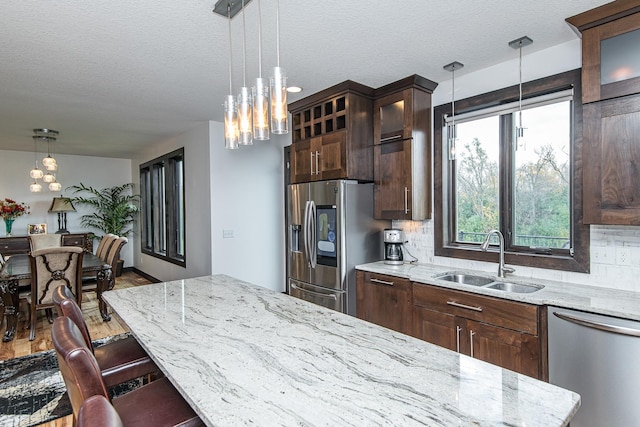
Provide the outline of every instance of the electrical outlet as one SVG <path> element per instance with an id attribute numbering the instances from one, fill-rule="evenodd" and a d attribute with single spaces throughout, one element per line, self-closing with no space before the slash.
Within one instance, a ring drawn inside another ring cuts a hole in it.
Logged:
<path id="1" fill-rule="evenodd" d="M 619 265 L 630 265 L 631 263 L 631 252 L 630 248 L 626 247 L 628 248 L 617 248 L 616 251 L 616 264 Z"/>
<path id="2" fill-rule="evenodd" d="M 230 229 L 223 229 L 223 238 L 234 238 L 234 230 Z"/>

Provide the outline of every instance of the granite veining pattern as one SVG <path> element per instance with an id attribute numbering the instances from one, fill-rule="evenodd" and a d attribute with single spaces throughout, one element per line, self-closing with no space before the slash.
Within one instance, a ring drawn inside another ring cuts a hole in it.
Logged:
<path id="1" fill-rule="evenodd" d="M 556 281 L 521 278 L 516 275 L 507 275 L 506 279 L 498 280 L 516 283 L 543 285 L 544 288 L 532 293 L 512 293 L 480 287 L 460 284 L 439 280 L 434 277 L 449 272 L 464 272 L 493 278 L 497 280 L 496 276 L 491 274 L 428 264 L 406 264 L 399 266 L 386 265 L 383 261 L 355 266 L 359 270 L 400 277 L 416 282 L 434 285 L 538 305 L 546 305 L 557 306 L 599 314 L 608 315 L 634 320 L 640 320 L 640 293 L 636 292 L 610 289 Z"/>
<path id="2" fill-rule="evenodd" d="M 154 360 L 209 426 L 373 426 L 565 426 L 579 407 L 579 395 L 569 391 L 322 307 L 223 275 L 217 275 L 110 291 L 104 294 L 105 300 L 124 321 Z"/>

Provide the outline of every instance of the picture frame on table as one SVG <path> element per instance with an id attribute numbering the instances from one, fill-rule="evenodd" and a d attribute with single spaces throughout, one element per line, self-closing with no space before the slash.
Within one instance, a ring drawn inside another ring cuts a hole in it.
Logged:
<path id="1" fill-rule="evenodd" d="M 29 224 L 28 227 L 28 235 L 32 235 L 47 234 L 47 224 L 43 223 L 39 223 L 41 224 Z"/>

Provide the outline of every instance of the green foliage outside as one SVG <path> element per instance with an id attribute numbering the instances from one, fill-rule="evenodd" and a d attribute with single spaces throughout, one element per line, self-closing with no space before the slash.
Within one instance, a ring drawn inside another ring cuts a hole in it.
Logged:
<path id="1" fill-rule="evenodd" d="M 74 190 L 74 194 L 83 193 L 88 194 L 85 196 L 72 197 L 72 203 L 85 206 L 92 208 L 95 212 L 81 216 L 81 222 L 83 226 L 93 228 L 101 231 L 105 234 L 111 233 L 120 236 L 126 236 L 130 234 L 132 230 L 131 226 L 135 220 L 135 216 L 139 211 L 139 195 L 131 194 L 134 187 L 134 183 L 129 183 L 117 186 L 101 189 L 97 189 L 81 184 L 68 187 L 67 190 Z"/>
<path id="2" fill-rule="evenodd" d="M 515 172 L 515 192 L 514 228 L 516 245 L 555 248 L 561 248 L 568 244 L 570 233 L 569 174 L 569 163 L 558 164 L 554 148 L 550 144 L 534 151 L 538 159 L 522 164 Z M 499 176 L 498 163 L 490 161 L 479 139 L 475 138 L 472 142 L 464 146 L 464 150 L 457 162 L 457 228 L 459 241 L 481 242 L 486 232 L 493 228 L 499 228 Z"/>

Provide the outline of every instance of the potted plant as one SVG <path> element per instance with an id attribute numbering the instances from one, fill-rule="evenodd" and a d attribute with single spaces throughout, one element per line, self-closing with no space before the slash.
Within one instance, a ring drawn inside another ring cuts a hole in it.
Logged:
<path id="1" fill-rule="evenodd" d="M 139 210 L 138 204 L 140 197 L 133 193 L 134 184 L 130 183 L 101 189 L 97 189 L 80 183 L 79 185 L 69 186 L 66 190 L 73 190 L 74 194 L 83 193 L 87 195 L 70 198 L 75 205 L 91 207 L 95 212 L 81 216 L 81 224 L 86 227 L 97 229 L 103 232 L 103 236 L 110 233 L 120 236 L 128 236 L 132 231 L 132 225 Z M 123 261 L 119 260 L 116 275 L 120 276 Z"/>

